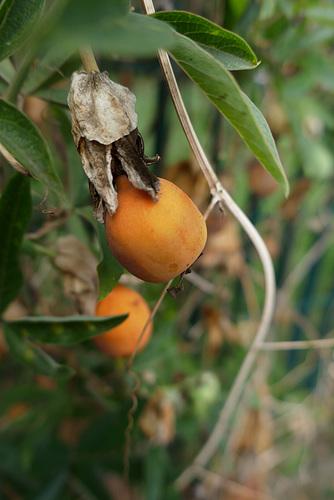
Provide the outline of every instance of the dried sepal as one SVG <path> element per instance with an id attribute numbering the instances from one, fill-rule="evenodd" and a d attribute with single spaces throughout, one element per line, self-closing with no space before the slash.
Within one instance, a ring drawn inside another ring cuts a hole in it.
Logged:
<path id="1" fill-rule="evenodd" d="M 138 119 L 135 109 L 136 97 L 131 91 L 124 87 L 111 81 L 108 76 L 107 72 L 100 73 L 94 72 L 88 74 L 84 71 L 78 71 L 73 74 L 68 99 L 68 103 L 72 117 L 72 131 L 75 143 L 77 148 L 81 137 L 107 145 L 128 134 L 137 127 Z"/>
<path id="2" fill-rule="evenodd" d="M 72 132 L 74 140 L 81 158 L 83 168 L 89 180 L 95 219 L 104 223 L 104 212 L 106 207 L 110 215 L 114 214 L 118 206 L 117 195 L 113 182 L 115 177 L 125 173 L 136 188 L 144 190 L 150 194 L 154 201 L 158 201 L 158 194 L 160 190 L 160 182 L 147 166 L 159 160 L 158 156 L 151 158 L 144 154 L 144 144 L 137 127 L 137 116 L 135 112 L 135 95 L 125 87 L 111 81 L 106 72 L 102 73 L 95 72 L 88 74 L 83 71 L 73 73 L 68 103 L 72 118 Z"/>

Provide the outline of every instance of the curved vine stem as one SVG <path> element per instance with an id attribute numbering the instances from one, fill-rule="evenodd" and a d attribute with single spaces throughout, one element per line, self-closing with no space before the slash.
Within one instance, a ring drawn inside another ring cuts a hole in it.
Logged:
<path id="1" fill-rule="evenodd" d="M 212 197 L 223 205 L 241 225 L 249 237 L 257 251 L 263 267 L 265 282 L 265 296 L 263 312 L 258 331 L 237 375 L 224 406 L 221 411 L 218 421 L 209 438 L 190 466 L 182 474 L 177 481 L 178 488 L 185 489 L 197 474 L 199 469 L 206 466 L 218 448 L 221 440 L 227 429 L 231 417 L 238 403 L 255 362 L 259 351 L 269 331 L 274 312 L 276 291 L 274 268 L 270 255 L 260 235 L 250 221 L 222 186 L 204 152 L 197 137 L 183 102 L 171 65 L 168 54 L 161 50 L 158 55 L 172 100 L 187 139 L 208 183 Z M 152 0 L 142 0 L 143 11 L 147 14 L 153 14 L 155 11 Z"/>

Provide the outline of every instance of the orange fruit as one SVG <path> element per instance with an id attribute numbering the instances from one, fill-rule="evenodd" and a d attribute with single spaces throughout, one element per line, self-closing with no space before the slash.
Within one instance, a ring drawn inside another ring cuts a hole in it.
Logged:
<path id="1" fill-rule="evenodd" d="M 147 282 L 158 283 L 166 282 L 179 275 L 190 267 L 203 251 L 207 236 L 207 229 L 203 216 L 191 199 L 180 189 L 175 184 L 161 178 L 161 191 L 158 202 L 153 202 L 152 197 L 147 193 L 134 187 L 125 175 L 120 175 L 115 181 L 117 187 L 119 205 L 115 214 L 111 217 L 107 211 L 105 221 L 105 229 L 108 246 L 115 257 L 127 270 L 135 276 Z"/>
<path id="2" fill-rule="evenodd" d="M 143 329 L 151 313 L 148 305 L 144 298 L 136 291 L 124 285 L 117 284 L 113 290 L 103 299 L 96 304 L 96 316 L 111 316 L 116 315 L 129 314 L 125 321 L 108 331 L 93 338 L 93 341 L 100 350 L 113 357 L 122 357 L 131 355 L 135 347 Z M 151 336 L 154 323 L 150 322 L 139 344 L 138 351 L 142 350 L 148 342 Z"/>

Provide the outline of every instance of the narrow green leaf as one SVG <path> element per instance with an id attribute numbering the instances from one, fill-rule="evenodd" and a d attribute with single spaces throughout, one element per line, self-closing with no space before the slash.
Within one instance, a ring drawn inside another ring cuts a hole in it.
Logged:
<path id="1" fill-rule="evenodd" d="M 3 60 L 11 55 L 26 42 L 33 32 L 42 14 L 44 4 L 44 0 L 4 0 L 0 6 L 0 60 Z"/>
<path id="2" fill-rule="evenodd" d="M 166 11 L 153 14 L 154 17 L 168 23 L 174 27 L 177 32 L 191 39 L 197 43 L 219 61 L 223 64 L 224 67 L 230 70 L 252 69 L 258 65 L 256 56 L 247 43 L 239 36 L 200 16 L 181 11 Z"/>
<path id="3" fill-rule="evenodd" d="M 168 460 L 166 451 L 163 447 L 157 446 L 153 446 L 148 449 L 145 457 L 145 461 L 146 495 L 145 495 L 147 500 L 159 500 L 161 497 L 161 492 L 165 490 L 167 485 L 166 482 L 167 468 Z"/>
<path id="4" fill-rule="evenodd" d="M 68 89 L 63 88 L 51 87 L 52 88 L 38 90 L 35 94 L 38 97 L 50 103 L 59 105 L 66 109 L 67 112 L 68 108 L 67 100 L 68 94 Z"/>
<path id="5" fill-rule="evenodd" d="M 80 66 L 80 60 L 79 55 L 73 56 L 66 50 L 65 53 L 61 52 L 57 47 L 52 47 L 45 55 L 40 57 L 37 65 L 34 69 L 30 71 L 24 83 L 23 90 L 24 94 L 35 94 L 37 90 L 42 89 L 50 92 L 51 88 L 50 87 L 60 81 L 64 81 L 64 78 L 70 77 L 73 72 Z M 68 89 L 61 89 L 67 92 L 68 94 Z"/>
<path id="6" fill-rule="evenodd" d="M 11 353 L 17 360 L 24 364 L 29 366 L 34 370 L 45 375 L 55 378 L 67 378 L 73 374 L 73 370 L 68 366 L 57 363 L 56 361 L 36 345 L 26 339 L 21 337 L 19 333 L 12 329 L 9 323 L 4 323 L 4 332 L 7 343 Z"/>
<path id="7" fill-rule="evenodd" d="M 7 59 L 1 62 L 0 63 L 0 79 L 4 82 L 6 82 L 6 88 L 8 84 L 12 79 L 13 79 L 16 73 L 15 67 L 10 59 Z"/>
<path id="8" fill-rule="evenodd" d="M 188 75 L 205 93 L 218 109 L 229 121 L 264 167 L 281 186 L 286 196 L 289 192 L 289 184 L 278 154 L 275 143 L 269 127 L 261 112 L 241 90 L 233 76 L 224 68 L 222 64 L 191 40 L 180 34 L 176 34 L 177 44 L 172 47 L 171 54 L 175 60 Z"/>
<path id="9" fill-rule="evenodd" d="M 104 297 L 110 293 L 117 283 L 120 277 L 124 272 L 124 268 L 115 258 L 111 252 L 107 244 L 106 239 L 105 232 L 105 228 L 103 224 L 97 222 L 95 223 L 100 241 L 100 246 L 103 257 L 97 268 L 99 281 L 99 293 L 98 300 L 102 300 Z"/>
<path id="10" fill-rule="evenodd" d="M 62 469 L 63 459 L 62 461 L 58 460 L 60 470 L 55 471 L 51 470 L 51 478 L 46 481 L 41 490 L 36 493 L 35 500 L 59 500 L 60 498 L 64 498 L 66 483 L 69 473 L 66 468 Z M 49 449 L 52 449 L 52 454 L 48 453 L 47 458 L 54 454 L 55 450 L 55 445 L 54 447 L 52 442 Z M 55 460 L 59 459 L 59 455 L 53 458 Z M 44 463 L 44 467 L 47 467 L 48 463 Z M 66 460 L 66 456 L 64 452 L 65 458 Z M 63 458 L 63 456 L 60 457 Z"/>
<path id="11" fill-rule="evenodd" d="M 48 147 L 43 137 L 37 128 L 27 116 L 13 105 L 0 98 L 0 142 L 12 155 L 15 159 L 30 171 L 32 175 L 42 182 L 59 196 L 63 197 L 63 187 L 56 171 L 54 167 L 52 158 Z"/>
<path id="12" fill-rule="evenodd" d="M 16 174 L 10 179 L 4 192 L 0 200 L 0 300 L 0 313 L 2 313 L 8 305 L 17 295 L 22 284 L 22 275 L 19 263 L 19 257 L 22 241 L 30 220 L 32 207 L 29 178 Z"/>
<path id="13" fill-rule="evenodd" d="M 64 317 L 53 317 L 49 316 L 37 317 L 27 317 L 12 321 L 4 322 L 7 327 L 17 335 L 23 338 L 29 338 L 42 343 L 50 344 L 65 345 L 77 343 L 93 337 L 111 329 L 121 323 L 126 319 L 127 315 L 101 317 L 78 315 Z"/>

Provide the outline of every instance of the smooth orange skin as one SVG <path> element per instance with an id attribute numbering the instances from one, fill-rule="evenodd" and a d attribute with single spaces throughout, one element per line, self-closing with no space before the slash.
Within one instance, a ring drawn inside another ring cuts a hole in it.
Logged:
<path id="1" fill-rule="evenodd" d="M 115 257 L 127 270 L 135 276 L 145 281 L 153 283 L 164 283 L 179 275 L 191 266 L 204 249 L 207 237 L 207 229 L 203 216 L 191 199 L 179 188 L 168 180 L 161 179 L 161 191 L 158 202 L 154 202 L 149 194 L 142 190 L 138 190 L 131 184 L 126 176 L 122 175 L 116 178 L 119 205 L 115 214 L 111 217 L 107 211 L 105 221 L 105 229 L 108 246 Z"/>
<path id="2" fill-rule="evenodd" d="M 96 304 L 96 316 L 108 316 L 125 314 L 129 314 L 126 320 L 119 325 L 104 333 L 93 338 L 93 341 L 100 350 L 112 357 L 123 357 L 131 355 L 135 347 L 141 333 L 151 313 L 148 305 L 143 297 L 136 291 L 124 285 L 117 284 L 113 290 L 103 299 Z M 148 326 L 139 344 L 138 351 L 142 350 L 148 342 L 151 336 L 153 327 L 152 321 Z"/>

